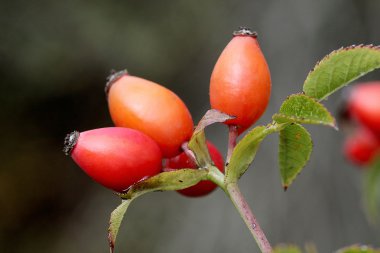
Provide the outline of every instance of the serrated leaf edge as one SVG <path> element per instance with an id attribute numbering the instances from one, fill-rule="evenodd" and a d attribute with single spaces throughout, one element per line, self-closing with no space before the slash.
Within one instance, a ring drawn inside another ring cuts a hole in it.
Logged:
<path id="1" fill-rule="evenodd" d="M 334 118 L 334 123 L 329 123 L 322 121 L 310 120 L 305 118 L 301 118 L 294 116 L 290 116 L 280 113 L 275 113 L 272 118 L 276 121 L 277 121 L 276 118 L 278 117 L 284 119 L 288 119 L 293 122 L 290 123 L 307 124 L 316 124 L 328 126 L 334 128 L 335 130 L 339 130 L 339 129 L 335 122 L 337 121 Z M 280 122 L 278 123 L 283 123 L 281 122 Z"/>
<path id="2" fill-rule="evenodd" d="M 357 45 L 353 45 L 345 47 L 342 47 L 336 50 L 334 50 L 317 62 L 315 66 L 310 70 L 304 82 L 304 84 L 308 82 L 309 79 L 311 74 L 319 68 L 322 63 L 330 58 L 336 54 L 341 53 L 339 52 L 355 49 L 364 49 L 362 48 L 372 49 L 380 51 L 380 46 L 374 46 L 373 44 L 363 45 L 365 44 L 361 44 Z M 320 101 L 326 99 L 327 97 L 336 91 L 346 86 L 351 82 L 362 76 L 366 73 L 369 73 L 367 72 L 361 74 L 357 77 L 350 80 L 346 82 L 346 84 L 336 89 L 335 89 L 328 93 L 323 97 L 318 100 Z M 375 69 L 377 68 L 372 68 L 369 72 Z"/>
<path id="3" fill-rule="evenodd" d="M 286 191 L 289 187 L 294 181 L 301 173 L 307 164 L 311 156 L 314 145 L 313 141 L 311 137 L 311 134 L 306 130 L 308 129 L 304 128 L 301 124 L 294 123 L 296 124 L 290 124 L 289 126 L 293 125 L 297 125 L 304 129 L 305 131 L 308 135 L 311 142 L 311 147 L 312 147 L 311 151 L 308 155 L 308 156 L 305 161 L 305 164 L 302 166 L 300 171 L 290 180 L 288 184 L 285 184 L 283 178 L 281 174 L 282 188 Z M 286 127 L 280 131 L 279 133 L 279 137 L 281 140 L 281 133 Z M 279 156 L 281 151 L 281 150 L 279 147 Z M 281 141 L 280 139 L 279 144 L 280 146 Z M 281 173 L 281 166 L 280 168 L 280 175 Z"/>
<path id="4" fill-rule="evenodd" d="M 366 48 L 371 49 L 380 50 L 380 46 L 375 46 L 372 44 L 365 45 L 363 44 L 356 45 L 354 44 L 346 47 L 342 47 L 338 49 L 334 50 L 317 62 L 314 67 L 310 70 L 305 81 L 307 80 L 311 72 L 313 72 L 318 68 L 320 64 L 334 55 L 342 51 L 345 51 L 353 49 L 357 49 Z"/>
<path id="5" fill-rule="evenodd" d="M 292 94 L 286 97 L 284 101 L 281 105 L 278 113 L 276 113 L 272 116 L 273 120 L 276 115 L 277 115 L 284 118 L 294 119 L 298 119 L 303 122 L 300 123 L 311 124 L 320 124 L 333 127 L 336 130 L 338 130 L 338 127 L 336 123 L 336 119 L 335 119 L 327 108 L 319 101 L 315 98 L 311 97 L 307 95 L 303 92 L 299 92 L 301 93 Z M 305 118 L 302 118 L 294 116 L 289 116 L 284 114 L 280 112 L 285 102 L 295 97 L 304 97 L 311 100 L 320 106 L 320 109 L 324 110 L 333 121 L 331 124 L 325 123 L 322 121 L 317 121 L 309 120 L 305 121 Z M 313 122 L 318 122 L 316 123 L 311 123 Z"/>

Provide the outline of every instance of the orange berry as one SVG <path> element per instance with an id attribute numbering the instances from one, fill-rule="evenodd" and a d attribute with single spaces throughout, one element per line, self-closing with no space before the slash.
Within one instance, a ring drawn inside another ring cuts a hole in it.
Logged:
<path id="1" fill-rule="evenodd" d="M 181 145 L 190 139 L 193 131 L 193 123 L 191 115 L 185 104 L 175 93 L 164 87 L 151 81 L 138 77 L 132 76 L 125 72 L 121 72 L 112 78 L 106 88 L 108 95 L 108 105 L 112 120 L 116 126 L 132 128 L 140 131 L 146 134 L 156 141 L 160 147 L 164 157 L 169 158 L 178 155 L 181 151 Z"/>
<path id="2" fill-rule="evenodd" d="M 266 61 L 257 41 L 257 34 L 243 27 L 242 29 L 234 33 L 234 37 L 225 48 L 217 61 L 211 76 L 210 87 L 210 97 L 211 107 L 236 117 L 237 118 L 226 121 L 226 124 L 238 126 L 238 132 L 242 133 L 259 119 L 265 110 L 269 101 L 271 90 L 271 81 L 269 69 Z"/>

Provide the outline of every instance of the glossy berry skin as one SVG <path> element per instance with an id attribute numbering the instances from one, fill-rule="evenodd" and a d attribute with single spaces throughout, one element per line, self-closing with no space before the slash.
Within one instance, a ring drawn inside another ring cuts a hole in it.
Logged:
<path id="1" fill-rule="evenodd" d="M 178 155 L 181 151 L 181 145 L 190 139 L 193 131 L 193 121 L 190 113 L 183 101 L 174 93 L 168 89 L 156 83 L 137 77 L 124 74 L 113 82 L 108 91 L 108 105 L 112 120 L 116 126 L 132 128 L 140 131 L 148 135 L 158 143 L 164 156 L 168 158 Z"/>
<path id="2" fill-rule="evenodd" d="M 217 186 L 213 182 L 209 181 L 202 181 L 197 184 L 191 187 L 177 191 L 182 195 L 190 197 L 198 197 L 206 195 L 212 192 Z M 163 164 L 166 169 L 177 169 L 190 168 L 197 169 L 197 165 L 184 153 L 181 154 L 173 158 L 169 159 Z M 224 162 L 223 157 L 216 147 L 211 143 L 207 141 L 207 144 L 211 158 L 218 169 L 222 172 L 224 172 Z"/>
<path id="3" fill-rule="evenodd" d="M 82 169 L 87 174 L 95 181 L 108 188 L 118 192 L 126 190 L 135 183 L 143 179 L 160 173 L 162 166 L 162 155 L 159 146 L 148 136 L 136 130 L 132 129 L 116 127 L 103 128 L 86 131 L 81 133 L 73 132 L 70 136 L 76 133 L 79 134 L 75 142 L 71 145 L 72 149 L 65 147 L 65 150 Z M 75 139 L 75 137 L 70 138 Z"/>
<path id="4" fill-rule="evenodd" d="M 378 138 L 371 132 L 366 129 L 362 128 L 363 129 L 358 129 L 355 133 L 347 138 L 344 145 L 344 151 L 345 155 L 349 160 L 355 164 L 360 165 L 368 165 L 373 160 L 375 156 L 379 154 L 380 148 L 380 142 Z"/>
<path id="5" fill-rule="evenodd" d="M 356 120 L 365 127 L 369 129 L 378 136 L 380 136 L 380 82 L 370 82 L 355 86 L 352 90 L 351 90 L 347 106 L 349 114 Z"/>
<path id="6" fill-rule="evenodd" d="M 243 132 L 258 120 L 265 110 L 269 101 L 271 90 L 271 81 L 269 69 L 266 61 L 257 41 L 257 35 L 246 29 L 243 29 L 234 33 L 234 37 L 225 48 L 217 61 L 212 73 L 210 84 L 210 101 L 212 109 L 217 109 L 223 112 L 236 117 L 236 119 L 227 121 L 226 124 L 231 125 L 237 125 L 239 134 Z"/>

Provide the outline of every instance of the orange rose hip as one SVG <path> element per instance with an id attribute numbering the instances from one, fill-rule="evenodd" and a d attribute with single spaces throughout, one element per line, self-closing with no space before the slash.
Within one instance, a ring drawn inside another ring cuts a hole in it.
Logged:
<path id="1" fill-rule="evenodd" d="M 241 30 L 234 32 L 234 36 L 224 50 L 217 61 L 211 76 L 210 85 L 210 99 L 211 107 L 236 117 L 236 118 L 226 122 L 227 125 L 237 125 L 239 134 L 243 132 L 258 120 L 265 110 L 269 101 L 271 90 L 271 80 L 268 66 L 257 40 L 257 34 L 245 28 L 241 28 Z"/>
<path id="2" fill-rule="evenodd" d="M 109 110 L 113 121 L 116 126 L 132 128 L 141 131 L 149 136 L 158 143 L 164 156 L 169 158 L 178 155 L 181 151 L 181 145 L 191 137 L 193 130 L 193 123 L 191 115 L 185 104 L 175 93 L 164 87 L 151 81 L 142 78 L 129 75 L 126 71 L 113 75 L 106 87 Z"/>

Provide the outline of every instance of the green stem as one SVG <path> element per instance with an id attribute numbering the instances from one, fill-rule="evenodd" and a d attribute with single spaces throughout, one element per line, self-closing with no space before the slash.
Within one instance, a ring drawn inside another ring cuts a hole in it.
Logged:
<path id="1" fill-rule="evenodd" d="M 211 167 L 208 167 L 209 172 L 208 177 L 208 179 L 212 181 L 216 184 L 223 190 L 226 192 L 226 189 L 224 181 L 224 175 L 218 168 L 214 166 L 209 166 Z"/>
<path id="2" fill-rule="evenodd" d="M 238 187 L 237 183 L 231 183 L 226 186 L 227 193 L 242 218 L 253 236 L 256 242 L 262 253 L 269 253 L 273 252 L 272 248 L 263 231 L 259 225 L 248 204 L 244 198 Z"/>

